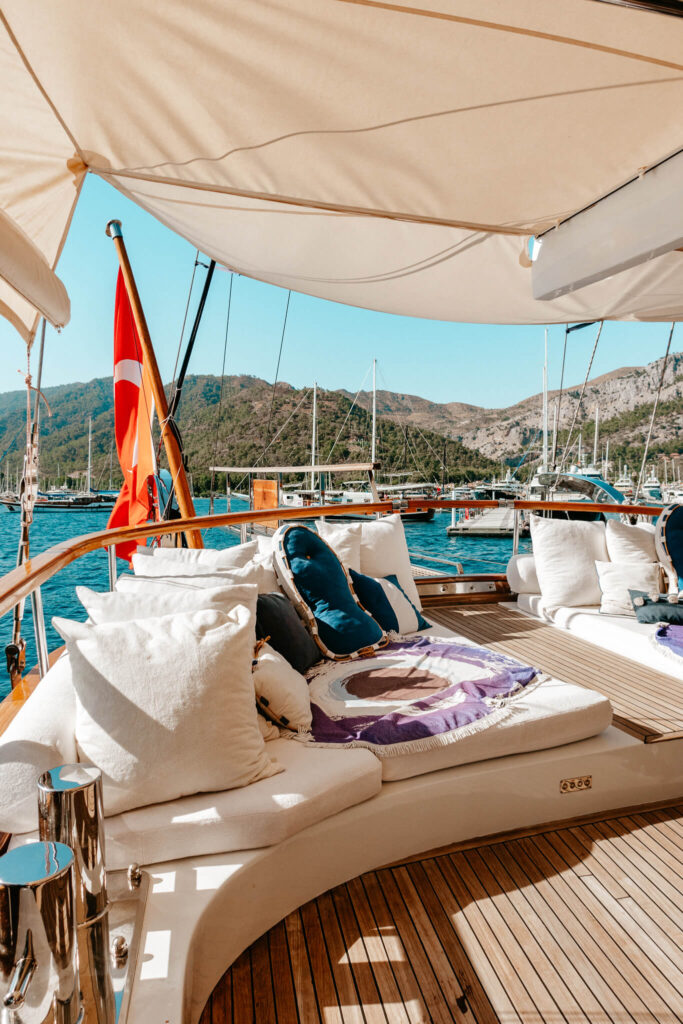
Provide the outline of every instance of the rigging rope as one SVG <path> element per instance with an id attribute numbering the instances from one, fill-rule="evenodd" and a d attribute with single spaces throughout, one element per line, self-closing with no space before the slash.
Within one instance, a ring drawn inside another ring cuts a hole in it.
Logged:
<path id="1" fill-rule="evenodd" d="M 273 385 L 271 402 L 268 420 L 266 430 L 266 439 L 268 438 L 270 431 L 274 406 L 277 383 L 278 383 L 280 365 L 287 322 L 291 295 L 291 288 L 288 291 L 280 343 L 276 368 L 275 377 Z M 266 454 L 267 446 L 262 454 Z"/>
<path id="2" fill-rule="evenodd" d="M 233 281 L 233 274 L 230 272 L 229 283 L 229 289 L 224 340 L 224 347 L 222 363 L 221 380 L 219 399 L 215 428 L 214 449 L 212 463 L 210 486 L 210 506 L 212 512 L 213 510 L 215 473 L 214 468 L 217 460 L 218 440 L 218 435 L 221 419 L 224 390 L 226 361 L 230 318 Z"/>
<path id="3" fill-rule="evenodd" d="M 560 416 L 563 393 L 563 389 L 565 368 L 568 336 L 569 334 L 569 325 L 565 325 L 565 331 L 563 351 L 560 384 L 559 392 L 556 409 L 556 427 L 554 432 L 551 464 L 554 470 L 556 464 L 558 435 L 560 427 Z"/>
<path id="4" fill-rule="evenodd" d="M 577 404 L 575 408 L 571 426 L 567 438 L 559 468 L 557 470 L 556 485 L 558 481 L 571 446 L 571 441 L 578 414 L 580 410 L 593 363 L 604 324 L 601 320 L 599 327 L 584 380 L 582 386 Z M 579 329 L 584 326 L 590 326 L 587 324 L 582 324 L 573 329 Z"/>
<path id="5" fill-rule="evenodd" d="M 557 452 L 557 442 L 560 426 L 560 416 L 562 400 L 566 357 L 568 337 L 572 332 L 594 325 L 597 321 L 583 322 L 570 326 L 565 324 L 565 331 L 560 386 L 556 409 L 557 416 L 556 423 L 556 428 L 554 432 L 552 457 L 551 462 L 553 469 L 555 468 Z"/>
<path id="6" fill-rule="evenodd" d="M 311 387 L 304 390 L 302 398 L 287 419 L 277 431 L 269 443 L 265 447 L 261 454 L 257 458 L 254 464 L 254 468 L 256 468 L 267 452 L 286 428 L 289 423 L 297 413 L 308 396 L 311 391 Z M 237 490 L 246 479 L 247 481 L 247 474 L 238 481 Z"/>
<path id="7" fill-rule="evenodd" d="M 189 309 L 197 266 L 199 265 L 199 251 L 197 248 L 191 279 L 181 331 L 178 346 L 173 372 L 172 385 L 171 391 L 173 391 L 175 384 L 177 371 L 180 355 Z"/>
<path id="8" fill-rule="evenodd" d="M 654 402 L 640 470 L 633 499 L 634 503 L 637 503 L 641 486 L 643 481 L 644 473 L 658 405 L 662 389 L 675 327 L 675 322 L 672 322 L 665 354 L 663 360 L 659 383 Z"/>
<path id="9" fill-rule="evenodd" d="M 357 402 L 359 396 L 370 372 L 371 367 L 369 367 L 354 398 L 352 403 L 342 424 L 327 455 L 326 462 L 329 463 L 333 452 L 345 427 L 351 413 Z"/>

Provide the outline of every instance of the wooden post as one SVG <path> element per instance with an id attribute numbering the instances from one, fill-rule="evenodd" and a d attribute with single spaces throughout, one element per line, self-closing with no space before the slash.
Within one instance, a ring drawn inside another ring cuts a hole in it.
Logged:
<path id="1" fill-rule="evenodd" d="M 146 320 L 123 238 L 121 222 L 113 219 L 107 224 L 106 233 L 114 242 L 142 349 L 143 359 L 143 371 L 148 374 L 169 466 L 181 516 L 185 518 L 193 518 L 196 514 L 182 459 L 182 455 L 175 435 L 168 423 L 168 405 Z M 192 548 L 203 548 L 203 543 L 200 531 L 188 531 L 187 535 L 188 545 Z"/>

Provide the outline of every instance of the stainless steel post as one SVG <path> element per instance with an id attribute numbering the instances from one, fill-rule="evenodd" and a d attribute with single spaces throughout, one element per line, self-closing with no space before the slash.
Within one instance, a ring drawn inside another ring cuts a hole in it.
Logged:
<path id="1" fill-rule="evenodd" d="M 75 861 L 76 911 L 80 981 L 86 1022 L 94 1024 L 115 1024 L 115 1006 L 110 964 L 108 902 L 106 884 L 101 772 L 97 768 L 83 764 L 60 766 L 45 773 L 38 780 L 39 833 L 42 840 L 66 843 L 74 852 Z"/>
<path id="2" fill-rule="evenodd" d="M 109 587 L 110 591 L 114 591 L 117 578 L 116 556 L 115 545 L 110 545 L 107 550 L 109 577 Z"/>
<path id="3" fill-rule="evenodd" d="M 520 510 L 516 508 L 514 509 L 513 528 L 513 555 L 517 555 L 519 550 L 520 528 Z"/>
<path id="4" fill-rule="evenodd" d="M 42 679 L 48 671 L 49 665 L 48 650 L 41 590 L 38 586 L 31 594 L 32 614 L 38 658 L 39 675 Z"/>
<path id="5" fill-rule="evenodd" d="M 83 1018 L 79 997 L 74 882 L 74 855 L 65 844 L 38 842 L 19 847 L 0 857 L 0 1018 L 4 1024 L 80 1024 Z"/>

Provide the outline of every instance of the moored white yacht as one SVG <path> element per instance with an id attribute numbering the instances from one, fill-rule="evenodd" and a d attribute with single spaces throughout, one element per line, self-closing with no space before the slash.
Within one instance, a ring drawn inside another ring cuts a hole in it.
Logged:
<path id="1" fill-rule="evenodd" d="M 403 526 L 390 501 L 347 508 L 384 514 L 370 523 L 333 524 L 337 507 L 279 508 L 196 517 L 165 406 L 156 401 L 183 519 L 114 527 L 27 557 L 0 581 L 0 615 L 31 599 L 41 668 L 21 679 L 0 708 L 0 824 L 12 849 L 0 860 L 0 993 L 8 1022 L 81 1021 L 155 1024 L 282 1021 L 673 1022 L 682 1019 L 681 910 L 683 663 L 675 629 L 681 567 L 676 510 L 636 509 L 657 523 L 656 532 L 613 518 L 606 524 L 532 516 L 533 555 L 516 555 L 504 575 L 412 579 Z M 53 272 L 85 174 L 95 173 L 230 268 L 318 296 L 390 312 L 464 322 L 559 323 L 603 319 L 678 320 L 683 309 L 679 148 L 683 23 L 675 0 L 421 3 L 201 0 L 190 12 L 144 1 L 106 6 L 7 0 L 2 11 L 3 124 L 0 309 L 31 344 L 41 316 L 62 327 L 69 317 L 69 298 Z M 110 551 L 112 594 L 78 591 L 89 622 L 56 621 L 68 649 L 48 667 L 39 588 L 89 551 Z M 110 226 L 142 355 L 135 369 L 138 390 L 155 383 L 149 333 L 118 224 Z M 200 530 L 281 520 L 273 548 L 262 538 L 217 553 L 202 549 Z M 190 547 L 132 552 L 133 573 L 117 573 L 115 547 L 182 532 Z M 512 499 L 513 513 L 572 510 L 535 499 Z M 585 512 L 632 513 L 631 505 L 588 501 Z M 319 536 L 290 521 L 324 516 Z M 28 449 L 25 494 L 34 478 Z"/>

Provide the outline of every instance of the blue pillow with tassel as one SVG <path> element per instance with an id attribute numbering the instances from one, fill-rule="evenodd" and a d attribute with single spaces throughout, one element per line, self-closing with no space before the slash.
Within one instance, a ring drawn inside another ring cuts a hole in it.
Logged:
<path id="1" fill-rule="evenodd" d="M 281 527 L 274 535 L 274 567 L 280 585 L 305 623 L 324 655 L 335 660 L 342 660 L 368 654 L 388 643 L 384 631 L 378 623 L 361 605 L 354 592 L 347 572 L 332 549 L 318 534 L 303 525 Z"/>

